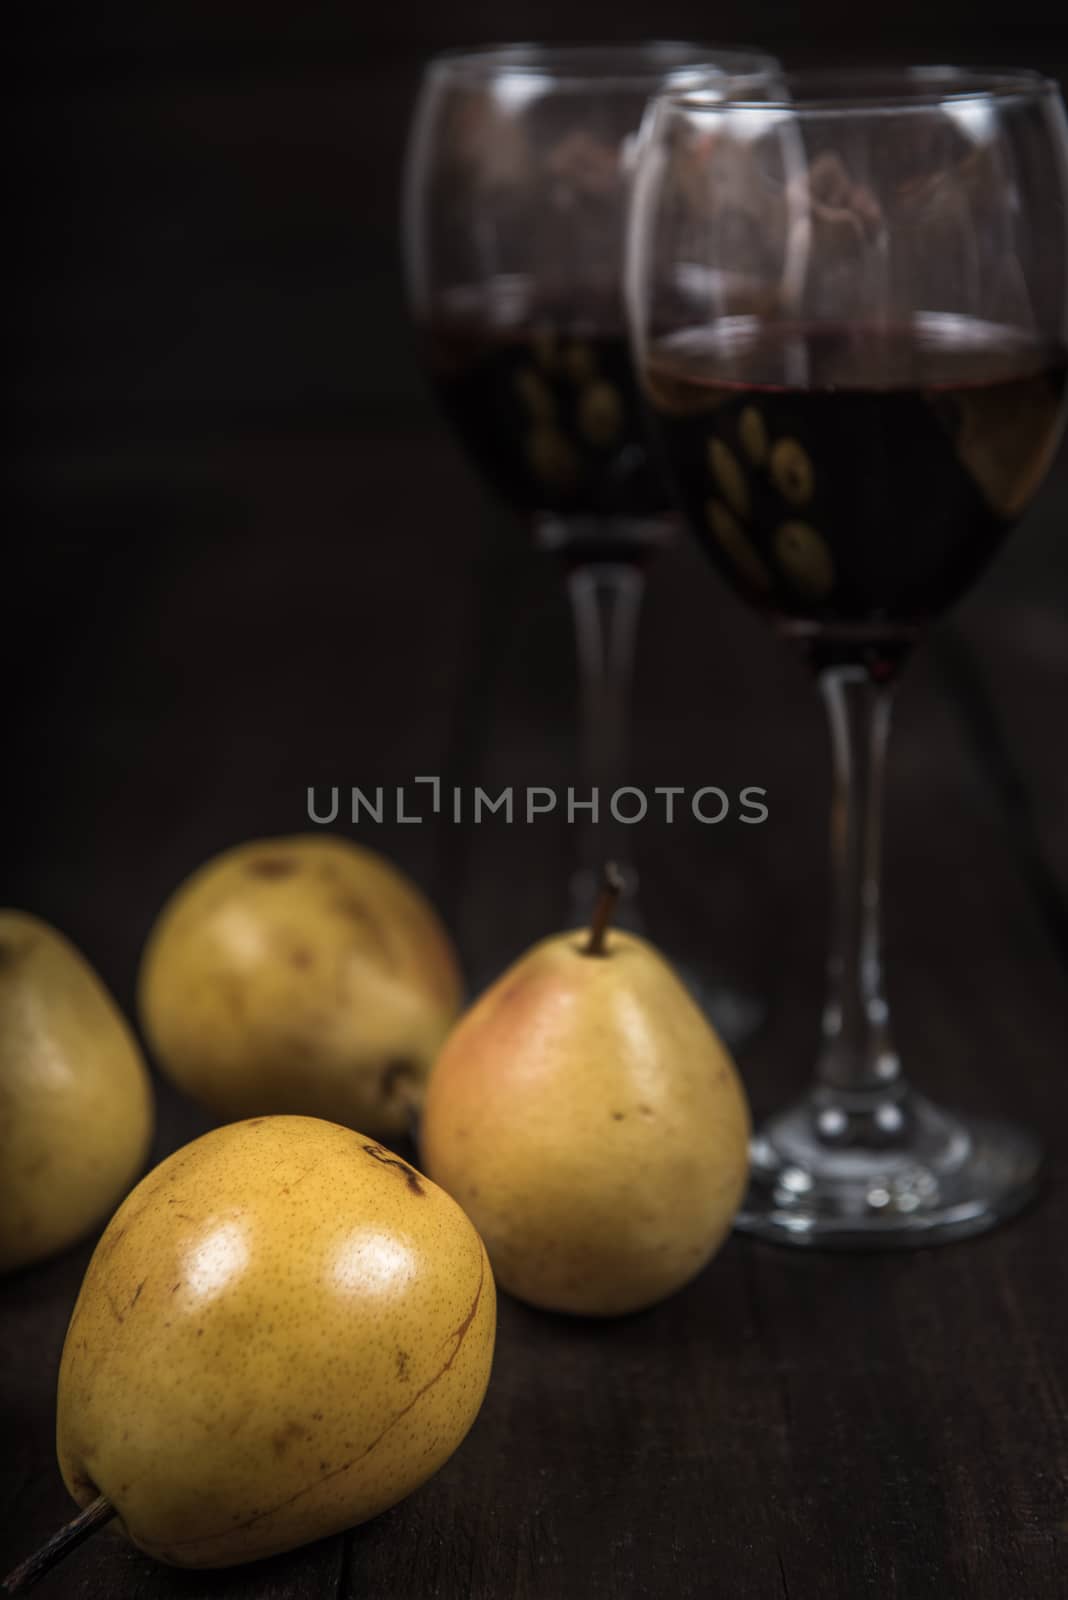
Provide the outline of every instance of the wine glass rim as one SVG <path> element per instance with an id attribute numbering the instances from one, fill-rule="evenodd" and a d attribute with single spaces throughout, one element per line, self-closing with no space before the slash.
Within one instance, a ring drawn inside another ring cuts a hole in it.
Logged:
<path id="1" fill-rule="evenodd" d="M 696 90 L 701 78 L 756 80 L 782 70 L 776 58 L 756 48 L 743 45 L 722 46 L 689 40 L 663 39 L 623 42 L 606 39 L 563 43 L 523 41 L 454 48 L 437 53 L 428 64 L 428 72 L 481 80 L 502 72 L 520 76 L 543 77 L 571 85 L 600 84 L 670 85 L 678 77 L 676 88 Z"/>
<path id="2" fill-rule="evenodd" d="M 1058 83 L 1047 75 L 1031 69 L 962 67 L 953 65 L 928 66 L 782 70 L 776 81 L 785 91 L 770 98 L 753 98 L 744 86 L 752 76 L 747 74 L 713 90 L 684 85 L 666 86 L 658 98 L 694 110 L 727 113 L 735 111 L 824 115 L 935 110 L 947 105 L 1037 99 L 1060 92 Z"/>

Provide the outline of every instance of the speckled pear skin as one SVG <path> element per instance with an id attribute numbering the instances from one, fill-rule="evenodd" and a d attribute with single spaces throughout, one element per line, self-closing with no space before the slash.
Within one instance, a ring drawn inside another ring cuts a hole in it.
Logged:
<path id="1" fill-rule="evenodd" d="M 72 1244 L 108 1215 L 132 1184 L 147 1158 L 154 1118 L 152 1087 L 136 1042 L 116 1004 L 88 963 L 64 936 L 34 916 L 17 910 L 0 910 L 0 1272 L 38 1261 Z"/>
<path id="2" fill-rule="evenodd" d="M 583 954 L 589 933 L 581 930 L 542 941 L 502 976 L 461 1019 L 434 1065 L 419 1136 L 426 1171 L 462 1204 L 483 1236 L 499 1285 L 539 1308 L 590 1315 L 612 1315 L 647 1307 L 678 1289 L 699 1271 L 723 1242 L 743 1195 L 748 1169 L 749 1114 L 744 1092 L 727 1052 L 668 964 L 643 939 L 610 931 L 602 957 Z"/>
<path id="3" fill-rule="evenodd" d="M 311 1114 L 381 1135 L 405 1133 L 434 1056 L 461 1008 L 461 978 L 450 940 L 436 913 L 414 884 L 382 857 L 336 835 L 320 834 L 250 842 L 215 857 L 180 886 L 161 913 L 146 945 L 139 982 L 139 1011 L 149 1047 L 162 1069 L 185 1091 L 226 1120 L 273 1113 Z"/>
<path id="4" fill-rule="evenodd" d="M 431 1476 L 457 1448 L 478 1414 L 490 1374 L 496 1319 L 493 1276 L 479 1236 L 458 1205 L 425 1177 L 365 1135 L 317 1119 L 273 1116 L 220 1127 L 178 1151 L 148 1175 L 114 1216 L 91 1261 L 67 1332 L 58 1385 L 57 1449 L 64 1482 L 83 1506 L 102 1491 L 113 1501 L 129 1539 L 158 1560 L 185 1567 L 228 1566 L 279 1552 L 364 1521 L 399 1501 Z"/>

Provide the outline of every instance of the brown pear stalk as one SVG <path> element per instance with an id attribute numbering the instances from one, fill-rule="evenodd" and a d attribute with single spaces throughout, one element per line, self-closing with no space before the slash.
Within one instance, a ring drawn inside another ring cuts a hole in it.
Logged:
<path id="1" fill-rule="evenodd" d="M 116 1510 L 106 1496 L 100 1495 L 84 1508 L 69 1522 L 50 1537 L 40 1548 L 8 1574 L 0 1587 L 5 1595 L 13 1596 L 25 1593 L 71 1552 L 95 1533 L 116 1515 Z"/>
<path id="2" fill-rule="evenodd" d="M 600 956 L 605 955 L 604 944 L 605 935 L 614 916 L 624 887 L 623 875 L 615 862 L 607 862 L 604 868 L 602 886 L 592 919 L 589 939 L 584 949 L 585 955 Z"/>

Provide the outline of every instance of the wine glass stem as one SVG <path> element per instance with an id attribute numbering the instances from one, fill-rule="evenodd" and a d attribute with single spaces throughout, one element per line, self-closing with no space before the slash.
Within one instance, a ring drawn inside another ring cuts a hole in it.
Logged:
<path id="1" fill-rule="evenodd" d="M 816 1077 L 822 1090 L 877 1101 L 899 1092 L 891 1086 L 900 1085 L 900 1064 L 892 1042 L 888 1004 L 884 991 L 881 946 L 881 832 L 885 761 L 891 710 L 891 688 L 875 684 L 863 667 L 835 667 L 820 674 L 820 684 L 829 717 L 833 762 L 830 844 L 832 888 L 828 987 Z"/>
<path id="2" fill-rule="evenodd" d="M 580 689 L 581 755 L 584 781 L 598 796 L 598 813 L 576 806 L 575 816 L 581 823 L 579 856 L 583 866 L 596 872 L 607 858 L 615 859 L 627 881 L 634 880 L 628 861 L 627 824 L 621 824 L 612 812 L 612 797 L 626 780 L 629 760 L 630 700 L 637 631 L 644 589 L 644 576 L 638 567 L 624 562 L 594 562 L 575 567 L 569 574 L 568 585 L 575 630 Z M 634 796 L 629 806 L 621 805 L 626 815 L 632 815 L 639 804 Z M 591 796 L 576 791 L 575 802 L 587 801 Z"/>

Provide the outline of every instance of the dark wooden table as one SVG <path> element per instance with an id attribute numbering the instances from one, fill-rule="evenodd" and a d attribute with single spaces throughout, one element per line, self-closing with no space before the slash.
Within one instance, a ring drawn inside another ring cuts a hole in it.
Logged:
<path id="1" fill-rule="evenodd" d="M 58 87 L 39 65 L 21 108 L 39 137 L 65 105 L 71 144 L 49 146 L 61 184 L 39 226 L 58 251 L 71 206 L 78 274 L 50 256 L 35 289 L 41 357 L 25 401 L 29 427 L 14 469 L 3 668 L 6 716 L 2 900 L 30 908 L 68 931 L 130 1010 L 138 953 L 162 898 L 200 860 L 239 839 L 304 828 L 307 784 L 391 784 L 431 771 L 465 783 L 563 784 L 574 770 L 572 646 L 560 585 L 489 506 L 425 402 L 403 330 L 392 243 L 395 172 L 413 62 L 390 57 L 354 91 L 339 65 L 270 67 L 235 90 L 224 49 L 212 71 L 131 72 L 122 54 L 100 57 L 101 81 L 62 58 Z M 1062 464 L 1013 545 L 905 677 L 897 711 L 887 837 L 887 944 L 899 1039 L 908 1069 L 932 1097 L 1040 1126 L 1049 1144 L 1048 1187 L 1030 1212 L 986 1239 L 879 1258 L 796 1253 L 735 1238 L 694 1285 L 655 1310 L 602 1326 L 538 1314 L 502 1297 L 495 1375 L 479 1420 L 455 1458 L 411 1500 L 349 1535 L 229 1574 L 178 1574 L 103 1536 L 40 1587 L 41 1600 L 298 1600 L 683 1600 L 1055 1600 L 1068 1574 L 1068 1416 L 1066 1412 L 1068 1180 L 1068 471 Z M 766 786 L 771 816 L 763 828 L 687 823 L 634 830 L 652 936 L 699 974 L 725 969 L 768 1003 L 767 1025 L 739 1056 L 758 1113 L 804 1083 L 817 1036 L 825 913 L 826 739 L 816 698 L 799 668 L 683 545 L 652 570 L 636 694 L 635 782 Z M 385 826 L 360 833 L 408 868 L 441 904 L 475 986 L 561 920 L 572 850 L 568 830 L 551 817 L 533 827 Z M 0 1283 L 0 1570 L 5 1570 L 70 1514 L 53 1450 L 54 1383 L 65 1325 L 93 1241 Z M 208 1126 L 202 1114 L 161 1084 L 157 1159 Z M 340 221 L 336 202 L 363 173 L 363 207 Z M 368 263 L 364 297 L 353 298 L 353 259 Z M 384 125 L 364 173 L 359 142 Z"/>
<path id="2" fill-rule="evenodd" d="M 896 737 L 888 846 L 888 941 L 902 1049 L 919 1082 L 945 1100 L 1038 1123 L 1050 1142 L 1050 1186 L 1032 1212 L 987 1239 L 876 1259 L 793 1253 L 735 1238 L 695 1285 L 653 1311 L 603 1326 L 540 1315 L 503 1298 L 494 1382 L 472 1435 L 440 1475 L 404 1505 L 346 1537 L 229 1576 L 176 1575 L 103 1538 L 42 1586 L 42 1596 L 528 1597 L 620 1596 L 1051 1597 L 1062 1592 L 1068 1542 L 1064 1239 L 1068 1224 L 1065 761 L 1062 740 L 1068 647 L 1068 484 L 1062 474 L 1000 565 L 904 682 Z M 34 592 L 42 617 L 66 606 L 70 662 L 47 663 L 49 722 L 25 729 L 10 802 L 26 853 L 10 856 L 6 895 L 63 925 L 93 957 L 128 1007 L 142 935 L 169 886 L 212 850 L 247 835 L 302 828 L 306 782 L 375 782 L 477 760 L 467 779 L 557 782 L 566 777 L 571 670 L 566 616 L 552 576 L 517 545 L 494 546 L 492 516 L 445 440 L 425 433 L 214 457 L 211 493 L 234 481 L 260 496 L 242 529 L 215 542 L 171 537 L 146 570 L 129 546 L 114 556 L 89 617 L 73 592 Z M 638 687 L 638 781 L 764 783 L 772 815 L 763 829 L 651 829 L 636 840 L 654 935 L 701 970 L 724 964 L 770 1003 L 768 1027 L 740 1056 L 755 1106 L 772 1105 L 803 1082 L 815 1041 L 823 924 L 824 737 L 813 693 L 798 669 L 682 548 L 653 573 Z M 386 829 L 373 838 L 438 893 L 472 972 L 484 976 L 560 920 L 569 839 L 550 821 L 531 829 Z M 24 1553 L 68 1512 L 52 1449 L 54 1382 L 64 1327 L 91 1245 L 0 1284 L 0 1382 L 7 1447 L 0 1485 L 0 1567 Z M 207 1126 L 200 1113 L 161 1086 L 159 1157 Z M 468 641 L 498 646 L 491 692 L 468 681 Z M 490 741 L 479 754 L 465 709 L 475 698 L 490 714 Z"/>

